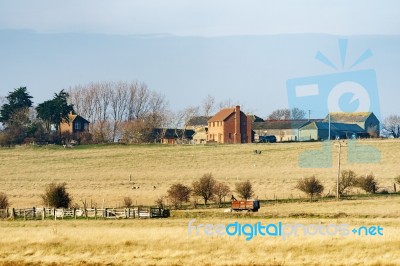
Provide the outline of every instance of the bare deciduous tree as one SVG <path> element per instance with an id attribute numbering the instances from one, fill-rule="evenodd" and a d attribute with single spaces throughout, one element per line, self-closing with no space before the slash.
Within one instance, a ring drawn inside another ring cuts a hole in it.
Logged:
<path id="1" fill-rule="evenodd" d="M 343 195 L 346 190 L 347 189 L 351 187 L 356 186 L 357 182 L 357 177 L 355 172 L 351 170 L 343 170 L 341 173 L 341 175 L 339 181 L 339 195 Z"/>
<path id="2" fill-rule="evenodd" d="M 276 109 L 278 110 L 274 110 L 268 117 L 268 120 L 286 120 L 290 119 L 290 110 L 288 109 Z"/>
<path id="3" fill-rule="evenodd" d="M 0 209 L 5 209 L 9 207 L 9 203 L 8 198 L 6 194 L 2 192 L 0 192 Z"/>
<path id="4" fill-rule="evenodd" d="M 247 181 L 240 182 L 235 184 L 235 188 L 237 193 L 238 193 L 241 198 L 246 200 L 254 196 L 254 191 L 251 183 L 248 179 Z"/>
<path id="5" fill-rule="evenodd" d="M 227 196 L 230 192 L 230 190 L 229 186 L 222 182 L 217 182 L 214 187 L 214 193 L 216 197 L 218 200 L 218 207 L 221 207 L 222 199 Z"/>
<path id="6" fill-rule="evenodd" d="M 202 176 L 198 181 L 194 181 L 192 187 L 193 185 L 193 191 L 194 195 L 202 197 L 204 201 L 205 206 L 209 200 L 213 198 L 214 194 L 214 188 L 216 184 L 216 182 L 212 174 L 211 173 L 207 173 Z"/>
<path id="7" fill-rule="evenodd" d="M 166 100 L 165 96 L 161 94 L 156 92 L 152 92 L 150 98 L 149 102 L 148 115 L 148 121 L 152 126 L 153 127 L 162 127 L 166 125 L 169 121 L 168 120 L 168 103 Z"/>
<path id="8" fill-rule="evenodd" d="M 378 185 L 374 175 L 372 173 L 370 174 L 358 177 L 356 185 L 368 193 L 374 193 L 376 192 L 378 188 L 377 185 Z"/>
<path id="9" fill-rule="evenodd" d="M 127 108 L 129 91 L 129 87 L 127 83 L 120 82 L 116 84 L 115 88 L 111 90 L 111 114 L 113 121 L 113 127 L 112 140 L 115 141 L 116 139 L 117 131 L 122 129 L 120 127 L 125 117 Z"/>
<path id="10" fill-rule="evenodd" d="M 199 111 L 199 107 L 195 106 L 190 106 L 182 110 L 181 110 L 171 114 L 171 119 L 170 117 L 171 125 L 175 130 L 175 134 L 178 135 L 178 131 L 177 133 L 178 128 L 183 128 L 182 136 L 182 140 L 183 140 L 185 133 L 186 130 L 189 123 L 189 122 L 193 117 L 198 116 Z"/>
<path id="11" fill-rule="evenodd" d="M 314 196 L 319 195 L 323 192 L 324 188 L 324 187 L 321 183 L 315 176 L 310 176 L 312 177 L 305 178 L 298 180 L 297 184 L 295 188 L 296 188 L 310 196 L 310 200 L 311 202 L 314 197 Z"/>
<path id="12" fill-rule="evenodd" d="M 399 138 L 400 136 L 400 116 L 396 115 L 390 115 L 389 117 L 385 118 L 382 125 L 384 133 L 395 138 Z"/>
<path id="13" fill-rule="evenodd" d="M 295 120 L 304 119 L 305 117 L 305 111 L 295 107 L 296 108 L 288 109 L 278 109 L 273 111 L 268 117 L 269 120 L 288 120 L 292 119 Z"/>
<path id="14" fill-rule="evenodd" d="M 141 83 L 136 85 L 136 92 L 133 98 L 133 119 L 144 119 L 146 115 L 148 112 L 151 93 L 146 84 L 145 83 Z"/>
<path id="15" fill-rule="evenodd" d="M 209 95 L 207 95 L 205 99 L 204 99 L 202 103 L 202 107 L 204 115 L 205 116 L 209 116 L 214 112 L 215 108 L 215 98 L 213 96 Z"/>
<path id="16" fill-rule="evenodd" d="M 129 208 L 130 207 L 131 207 L 133 202 L 131 198 L 127 196 L 123 198 L 124 204 L 124 206 Z"/>
<path id="17" fill-rule="evenodd" d="M 169 125 L 171 120 L 169 115 L 167 102 L 164 95 L 150 90 L 145 83 L 141 83 L 135 82 L 131 83 L 123 82 L 116 83 L 112 82 L 103 82 L 101 83 L 92 83 L 86 86 L 76 86 L 69 89 L 70 95 L 68 101 L 77 106 L 77 113 L 87 119 L 90 123 L 90 130 L 93 136 L 94 142 L 103 142 L 114 141 L 122 135 L 136 135 L 134 142 L 141 141 L 146 141 L 149 137 L 149 128 L 162 127 Z M 138 134 L 144 134 L 143 129 L 146 129 L 147 133 L 138 138 Z M 135 132 L 128 132 L 131 128 Z"/>
<path id="18" fill-rule="evenodd" d="M 176 209 L 180 207 L 181 206 L 183 202 L 188 202 L 190 198 L 190 196 L 192 192 L 191 188 L 180 183 L 177 183 L 170 186 L 167 192 L 169 198 L 174 205 Z"/>
<path id="19" fill-rule="evenodd" d="M 394 178 L 394 179 L 396 183 L 400 185 L 400 175 Z"/>

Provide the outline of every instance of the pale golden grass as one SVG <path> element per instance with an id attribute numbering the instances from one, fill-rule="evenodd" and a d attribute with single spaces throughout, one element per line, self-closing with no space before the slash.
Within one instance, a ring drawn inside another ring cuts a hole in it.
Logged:
<path id="1" fill-rule="evenodd" d="M 384 229 L 384 237 L 360 237 L 351 235 L 346 237 L 316 236 L 291 236 L 286 240 L 276 237 L 257 237 L 247 242 L 244 237 L 207 237 L 202 233 L 198 236 L 193 234 L 189 237 L 187 227 L 189 219 L 98 221 L 57 221 L 3 222 L 0 230 L 2 237 L 0 241 L 1 247 L 0 264 L 12 263 L 46 265 L 201 265 L 400 265 L 398 251 L 400 247 L 399 219 L 379 218 L 373 221 L 369 219 L 315 219 L 278 219 L 260 220 L 266 223 L 275 223 L 281 221 L 285 223 L 302 223 L 306 224 L 317 223 L 327 224 L 332 223 L 347 223 L 353 226 L 370 225 L 381 225 Z M 195 224 L 201 223 L 224 224 L 238 220 L 236 219 L 198 219 Z M 241 223 L 254 223 L 255 219 L 239 219 Z"/>
<path id="2" fill-rule="evenodd" d="M 173 217 L 168 219 L 136 220 L 105 220 L 12 221 L 0 221 L 0 265 L 297 265 L 400 265 L 400 257 L 398 253 L 400 247 L 400 198 L 396 197 L 380 198 L 334 202 L 314 202 L 269 204 L 262 207 L 259 213 L 225 213 L 223 209 L 187 211 L 172 211 Z M 188 223 L 193 217 L 183 218 L 184 213 L 200 214 L 195 223 L 227 224 L 237 221 L 241 223 L 255 223 L 261 220 L 264 224 L 281 222 L 285 223 L 322 224 L 338 224 L 345 223 L 352 227 L 379 225 L 384 228 L 384 235 L 372 237 L 351 235 L 346 237 L 332 236 L 290 236 L 285 240 L 278 237 L 257 237 L 247 242 L 244 237 L 206 237 L 204 233 L 188 235 Z M 299 213 L 303 213 L 303 218 L 292 218 Z M 331 214 L 341 214 L 336 217 Z"/>
<path id="3" fill-rule="evenodd" d="M 321 148 L 321 143 L 290 143 L 288 144 L 259 144 L 208 146 L 131 145 L 125 146 L 96 146 L 67 149 L 60 147 L 23 147 L 12 149 L 0 149 L 0 191 L 5 191 L 10 197 L 11 204 L 16 207 L 39 206 L 41 202 L 40 197 L 45 185 L 53 181 L 67 183 L 70 192 L 78 204 L 82 198 L 101 207 L 104 198 L 106 207 L 122 205 L 124 196 L 131 196 L 134 204 L 153 204 L 156 198 L 165 194 L 170 184 L 178 181 L 189 185 L 205 173 L 211 172 L 217 179 L 228 183 L 232 189 L 237 181 L 249 180 L 253 182 L 258 198 L 263 199 L 298 197 L 304 196 L 294 188 L 297 179 L 307 176 L 315 175 L 322 180 L 326 188 L 325 193 L 334 193 L 334 185 L 337 168 L 307 169 L 299 167 L 298 157 L 301 152 Z M 380 150 L 382 157 L 381 162 L 376 164 L 356 164 L 348 165 L 346 161 L 346 148 L 344 148 L 342 160 L 344 169 L 352 169 L 361 174 L 375 173 L 381 187 L 393 188 L 393 179 L 400 171 L 398 160 L 400 153 L 400 141 L 392 140 L 378 140 L 374 141 L 363 141 L 362 144 L 372 145 Z M 336 166 L 337 156 L 337 148 L 333 147 L 332 165 Z M 253 154 L 254 149 L 262 150 L 261 156 Z M 140 186 L 139 190 L 133 190 L 132 186 Z M 131 174 L 134 184 L 128 181 Z"/>

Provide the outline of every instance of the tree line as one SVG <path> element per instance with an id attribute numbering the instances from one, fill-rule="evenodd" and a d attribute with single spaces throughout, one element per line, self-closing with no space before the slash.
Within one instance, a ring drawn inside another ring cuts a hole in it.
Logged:
<path id="1" fill-rule="evenodd" d="M 177 129 L 181 128 L 186 129 L 190 120 L 197 116 L 210 116 L 220 108 L 229 107 L 240 103 L 234 103 L 230 100 L 223 101 L 218 104 L 213 96 L 207 95 L 202 101 L 200 105 L 186 107 L 182 110 L 172 111 L 165 95 L 149 89 L 145 83 L 139 82 L 98 82 L 85 85 L 78 85 L 54 94 L 53 98 L 45 101 L 33 107 L 32 97 L 24 86 L 11 91 L 6 97 L 0 97 L 0 121 L 3 126 L 0 130 L 0 146 L 9 146 L 36 141 L 40 142 L 61 143 L 73 139 L 86 143 L 99 143 L 114 142 L 120 139 L 133 143 L 140 143 L 153 141 L 155 137 L 151 134 L 154 128 L 164 129 L 160 134 L 165 134 L 165 128 Z M 62 135 L 59 126 L 61 121 L 68 121 L 68 115 L 71 111 L 90 121 L 89 134 L 79 134 L 79 136 Z M 391 115 L 383 120 L 381 132 L 384 136 L 400 138 L 400 115 Z M 274 110 L 266 119 L 273 120 L 305 119 L 306 112 L 298 108 Z M 159 138 L 163 136 L 155 136 Z"/>
<path id="2" fill-rule="evenodd" d="M 181 110 L 171 110 L 167 98 L 162 94 L 150 89 L 144 82 L 94 82 L 89 84 L 74 86 L 55 94 L 53 98 L 33 107 L 33 98 L 25 87 L 16 88 L 5 97 L 0 97 L 0 121 L 3 126 L 0 130 L 0 146 L 8 146 L 35 141 L 57 143 L 61 143 L 74 138 L 87 143 L 103 143 L 112 142 L 122 139 L 136 143 L 149 142 L 153 140 L 152 129 L 157 128 L 186 128 L 189 121 L 196 116 L 210 116 L 219 108 L 229 107 L 233 105 L 232 100 L 223 101 L 218 104 L 213 96 L 207 95 L 198 106 L 189 106 Z M 68 116 L 71 112 L 81 116 L 90 122 L 89 130 L 90 134 L 81 134 L 77 136 L 62 135 L 59 126 L 61 121 L 68 121 Z"/>
<path id="3" fill-rule="evenodd" d="M 0 146 L 9 146 L 26 142 L 30 142 L 34 140 L 40 140 L 44 139 L 58 141 L 60 136 L 51 133 L 51 125 L 55 126 L 57 133 L 59 128 L 60 122 L 64 120 L 68 121 L 68 114 L 73 111 L 73 106 L 67 103 L 68 94 L 62 90 L 58 93 L 55 93 L 53 98 L 44 102 L 33 108 L 32 96 L 28 92 L 26 87 L 20 87 L 9 93 L 0 109 L 0 121 L 4 127 L 0 133 Z"/>

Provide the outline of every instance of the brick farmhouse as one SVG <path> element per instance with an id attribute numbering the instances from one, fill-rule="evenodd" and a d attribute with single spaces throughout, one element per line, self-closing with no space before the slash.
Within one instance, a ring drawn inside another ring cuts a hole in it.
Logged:
<path id="1" fill-rule="evenodd" d="M 222 109 L 210 119 L 209 118 L 208 123 L 207 142 L 212 142 L 224 144 L 252 143 L 252 122 L 251 118 L 247 116 L 240 109 L 240 105 L 233 108 L 228 108 Z"/>

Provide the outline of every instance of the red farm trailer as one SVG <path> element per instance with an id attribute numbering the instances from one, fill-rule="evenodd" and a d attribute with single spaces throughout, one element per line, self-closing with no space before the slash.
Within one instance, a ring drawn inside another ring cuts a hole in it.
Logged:
<path id="1" fill-rule="evenodd" d="M 259 208 L 260 208 L 260 204 L 259 200 L 247 200 L 239 201 L 234 198 L 233 198 L 231 202 L 231 211 L 249 211 L 258 212 Z"/>

